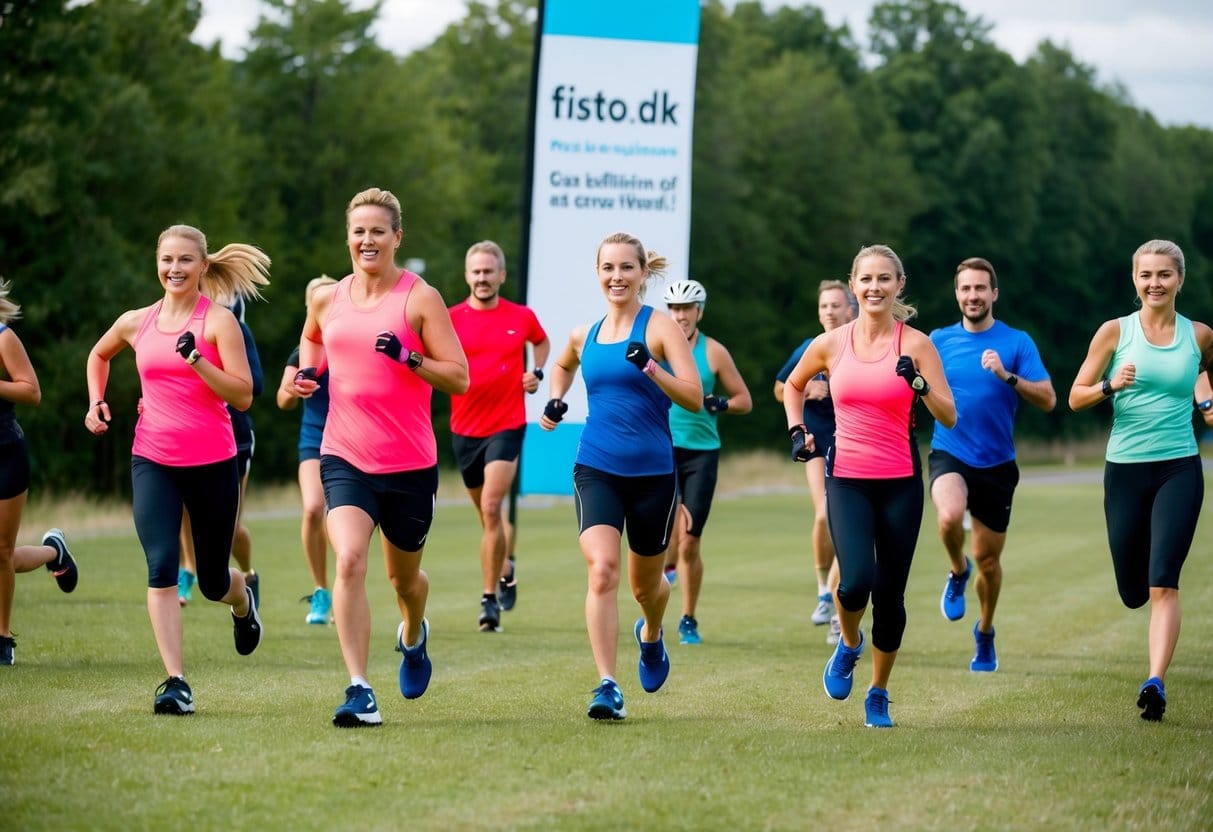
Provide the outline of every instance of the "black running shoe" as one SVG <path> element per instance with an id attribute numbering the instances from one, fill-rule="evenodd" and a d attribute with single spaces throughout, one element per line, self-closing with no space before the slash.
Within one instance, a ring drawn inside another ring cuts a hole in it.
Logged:
<path id="1" fill-rule="evenodd" d="M 10 636 L 0 636 L 0 666 L 10 666 L 15 664 L 15 639 Z"/>
<path id="2" fill-rule="evenodd" d="M 233 620 L 235 645 L 237 652 L 241 655 L 248 655 L 255 651 L 261 641 L 261 621 L 258 614 L 256 601 L 251 588 L 246 586 L 245 591 L 248 599 L 249 611 L 244 617 L 238 617 L 233 610 L 232 615 Z"/>
<path id="3" fill-rule="evenodd" d="M 500 619 L 501 609 L 495 598 L 488 596 L 484 596 L 481 601 L 482 611 L 479 618 L 479 628 L 481 632 L 501 632 Z"/>
<path id="4" fill-rule="evenodd" d="M 78 567 L 67 546 L 63 531 L 57 528 L 52 528 L 45 533 L 42 539 L 42 545 L 52 547 L 57 553 L 57 557 L 45 565 L 47 570 L 52 572 L 61 590 L 66 593 L 70 593 L 76 588 L 78 580 Z"/>
<path id="5" fill-rule="evenodd" d="M 513 557 L 509 558 L 510 569 L 509 576 L 500 578 L 497 593 L 497 600 L 501 610 L 508 611 L 514 608 L 517 598 L 517 583 L 516 566 Z"/>
<path id="6" fill-rule="evenodd" d="M 195 710 L 190 687 L 183 678 L 176 676 L 170 676 L 157 688 L 154 709 L 154 714 L 183 715 L 192 714 Z"/>

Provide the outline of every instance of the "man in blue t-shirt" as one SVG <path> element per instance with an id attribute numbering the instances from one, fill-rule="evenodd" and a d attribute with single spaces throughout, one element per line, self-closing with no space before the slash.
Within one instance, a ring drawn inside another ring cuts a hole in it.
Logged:
<path id="1" fill-rule="evenodd" d="M 968 258 L 958 265 L 953 285 L 962 316 L 961 322 L 932 332 L 930 337 L 940 354 L 959 417 L 951 430 L 935 423 L 929 458 L 930 493 L 937 512 L 939 532 L 952 565 L 941 600 L 941 609 L 947 620 L 959 620 L 965 615 L 965 590 L 973 564 L 964 554 L 966 508 L 971 518 L 971 550 L 979 571 L 975 582 L 982 613 L 974 628 L 976 654 L 969 666 L 973 672 L 994 672 L 998 666 L 994 645 L 993 617 L 1002 583 L 1000 559 L 1006 539 L 1013 495 L 1019 479 L 1013 436 L 1013 425 L 1021 397 L 1047 413 L 1056 405 L 1056 393 L 1031 336 L 995 320 L 992 307 L 999 295 L 994 267 L 983 258 Z"/>

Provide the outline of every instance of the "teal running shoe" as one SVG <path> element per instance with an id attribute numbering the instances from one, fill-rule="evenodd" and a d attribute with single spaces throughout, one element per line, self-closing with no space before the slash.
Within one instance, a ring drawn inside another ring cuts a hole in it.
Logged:
<path id="1" fill-rule="evenodd" d="M 179 606 L 184 607 L 188 605 L 192 599 L 192 591 L 196 578 L 195 574 L 183 568 L 179 568 L 178 577 L 178 594 Z"/>
<path id="2" fill-rule="evenodd" d="M 301 599 L 310 602 L 310 608 L 305 620 L 307 624 L 324 626 L 329 624 L 331 619 L 332 596 L 329 590 L 318 586 L 312 594 Z"/>
<path id="3" fill-rule="evenodd" d="M 681 644 L 692 645 L 700 644 L 702 640 L 698 630 L 697 620 L 693 617 L 687 615 L 683 615 L 679 622 L 678 628 L 679 636 L 679 641 Z"/>

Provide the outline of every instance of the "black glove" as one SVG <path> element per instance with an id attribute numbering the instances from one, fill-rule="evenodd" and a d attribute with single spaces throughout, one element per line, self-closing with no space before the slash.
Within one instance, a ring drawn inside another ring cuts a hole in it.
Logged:
<path id="1" fill-rule="evenodd" d="M 788 429 L 788 434 L 792 441 L 791 460 L 798 462 L 807 462 L 811 453 L 806 449 L 807 437 L 807 431 L 805 425 L 799 424 Z"/>
<path id="2" fill-rule="evenodd" d="M 562 399 L 556 398 L 549 400 L 544 409 L 544 415 L 553 422 L 557 423 L 561 422 L 565 414 L 568 410 L 568 405 Z"/>
<path id="3" fill-rule="evenodd" d="M 648 363 L 652 359 L 646 344 L 643 342 L 633 341 L 628 344 L 626 352 L 626 360 L 633 364 L 639 369 L 643 371 Z"/>
<path id="4" fill-rule="evenodd" d="M 727 397 L 718 396 L 713 394 L 705 396 L 703 402 L 704 408 L 710 413 L 716 414 L 727 411 L 729 406 L 729 401 Z"/>
<path id="5" fill-rule="evenodd" d="M 186 330 L 178 339 L 176 343 L 175 350 L 184 358 L 188 359 L 195 350 L 196 346 L 195 336 L 193 332 Z"/>
<path id="6" fill-rule="evenodd" d="M 318 382 L 318 377 L 317 368 L 313 367 L 300 368 L 294 377 L 296 381 L 308 380 L 309 381 Z"/>
<path id="7" fill-rule="evenodd" d="M 901 355 L 898 359 L 896 367 L 896 374 L 906 380 L 911 390 L 919 396 L 926 395 L 930 389 L 929 385 L 915 367 L 912 359 L 906 355 Z"/>
<path id="8" fill-rule="evenodd" d="M 401 362 L 402 345 L 395 333 L 389 330 L 385 330 L 376 336 L 375 346 L 375 350 L 382 353 L 396 362 Z"/>

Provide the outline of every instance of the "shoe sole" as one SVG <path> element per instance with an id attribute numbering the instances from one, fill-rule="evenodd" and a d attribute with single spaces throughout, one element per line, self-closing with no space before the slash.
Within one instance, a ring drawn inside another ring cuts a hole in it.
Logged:
<path id="1" fill-rule="evenodd" d="M 1165 699 L 1155 686 L 1150 686 L 1140 692 L 1137 701 L 1137 707 L 1142 710 L 1141 719 L 1149 721 L 1162 721 L 1165 712 L 1166 704 Z"/>
<path id="2" fill-rule="evenodd" d="M 339 712 L 334 715 L 332 719 L 334 726 L 342 728 L 374 727 L 382 725 L 382 716 L 377 712 L 370 714 L 361 714 L 350 712 Z"/>
<path id="3" fill-rule="evenodd" d="M 72 593 L 78 584 L 78 566 L 67 545 L 65 536 L 61 529 L 52 528 L 42 537 L 42 545 L 51 546 L 58 552 L 58 548 L 47 542 L 52 538 L 56 539 L 62 548 L 65 567 L 52 573 L 60 589 L 65 593 Z"/>
<path id="4" fill-rule="evenodd" d="M 174 699 L 167 699 L 163 701 L 157 700 L 154 704 L 154 713 L 161 715 L 187 716 L 194 713 L 194 708 L 192 704 L 183 707 L 180 702 Z"/>
<path id="5" fill-rule="evenodd" d="M 589 718 L 600 721 L 619 721 L 627 718 L 626 709 L 617 710 L 606 706 L 590 707 L 587 713 Z"/>
<path id="6" fill-rule="evenodd" d="M 305 620 L 307 624 L 312 625 L 325 626 L 329 624 L 330 620 L 327 616 L 323 617 L 315 617 L 308 615 Z"/>
<path id="7" fill-rule="evenodd" d="M 479 631 L 483 633 L 492 632 L 494 633 L 503 631 L 499 622 L 485 621 L 481 621 L 479 624 Z"/>

